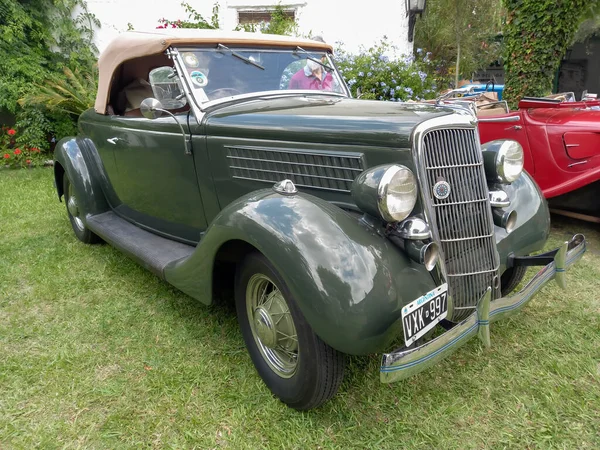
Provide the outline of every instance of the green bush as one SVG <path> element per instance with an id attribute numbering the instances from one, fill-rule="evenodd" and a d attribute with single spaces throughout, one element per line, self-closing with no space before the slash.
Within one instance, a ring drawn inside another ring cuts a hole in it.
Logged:
<path id="1" fill-rule="evenodd" d="M 341 49 L 336 50 L 335 62 L 354 97 L 369 99 L 393 101 L 421 100 L 434 97 L 436 92 L 436 86 L 432 75 L 433 67 L 429 59 L 429 55 L 418 49 L 417 56 L 390 57 L 389 54 L 396 50 L 386 42 L 383 41 L 377 45 L 356 55 L 348 53 Z"/>
<path id="2" fill-rule="evenodd" d="M 95 96 L 94 66 L 97 51 L 92 41 L 94 27 L 99 26 L 97 19 L 88 11 L 85 0 L 0 0 L 0 105 L 0 109 L 14 115 L 16 122 L 15 127 L 18 131 L 16 142 L 20 149 L 33 148 L 49 150 L 53 142 L 76 129 L 76 123 L 79 112 L 92 104 L 88 101 Z M 80 80 L 89 80 L 91 75 L 92 83 L 85 86 L 88 95 L 84 105 L 75 110 L 70 107 L 79 99 L 65 98 L 61 101 L 58 97 L 69 97 L 64 88 L 77 88 Z M 67 74 L 75 74 L 70 79 Z"/>
<path id="3" fill-rule="evenodd" d="M 591 8 L 598 8 L 598 0 L 565 0 L 558 2 L 547 0 L 503 0 L 508 13 L 504 30 L 506 83 L 503 96 L 508 100 L 510 106 L 514 107 L 523 96 L 544 96 L 552 92 L 552 84 L 562 58 L 573 39 L 580 24 L 587 16 Z"/>

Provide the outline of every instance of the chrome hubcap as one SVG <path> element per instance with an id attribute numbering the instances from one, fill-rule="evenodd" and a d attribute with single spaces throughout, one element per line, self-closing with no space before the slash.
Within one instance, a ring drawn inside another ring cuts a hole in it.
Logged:
<path id="1" fill-rule="evenodd" d="M 255 308 L 254 317 L 254 324 L 257 336 L 266 347 L 273 349 L 277 343 L 277 330 L 275 329 L 275 325 L 268 311 L 261 307 Z"/>
<path id="2" fill-rule="evenodd" d="M 68 192 L 67 209 L 73 220 L 73 222 L 78 229 L 82 231 L 86 228 L 82 220 L 79 216 L 80 214 L 76 197 L 73 195 L 69 186 Z"/>
<path id="3" fill-rule="evenodd" d="M 68 201 L 67 206 L 70 214 L 74 217 L 78 217 L 79 213 L 77 202 L 75 197 L 71 196 Z"/>
<path id="4" fill-rule="evenodd" d="M 283 378 L 289 378 L 296 372 L 299 356 L 297 335 L 294 323 L 288 306 L 282 294 L 272 281 L 266 276 L 262 274 L 255 274 L 250 279 L 247 286 L 246 297 L 247 312 L 253 336 L 260 352 L 265 361 L 276 374 Z"/>

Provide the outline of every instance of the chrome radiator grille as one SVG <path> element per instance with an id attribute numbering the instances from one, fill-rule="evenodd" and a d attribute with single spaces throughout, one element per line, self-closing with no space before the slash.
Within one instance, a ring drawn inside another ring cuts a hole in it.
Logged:
<path id="1" fill-rule="evenodd" d="M 316 151 L 267 148 L 263 147 L 234 147 L 226 146 L 227 157 L 232 178 L 265 182 L 272 184 L 286 178 L 291 179 L 297 186 L 330 191 L 349 193 L 353 181 L 364 169 L 362 154 L 349 152 L 330 154 Z"/>
<path id="2" fill-rule="evenodd" d="M 478 300 L 489 286 L 493 287 L 499 264 L 488 196 L 488 190 L 484 173 L 482 157 L 477 144 L 475 131 L 471 129 L 441 129 L 430 131 L 423 136 L 423 155 L 426 174 L 424 193 L 425 200 L 430 202 L 434 213 L 444 259 L 450 294 L 455 308 L 452 320 L 462 320 L 472 313 Z M 444 199 L 438 199 L 433 194 L 433 185 L 444 179 L 450 186 L 450 195 Z"/>

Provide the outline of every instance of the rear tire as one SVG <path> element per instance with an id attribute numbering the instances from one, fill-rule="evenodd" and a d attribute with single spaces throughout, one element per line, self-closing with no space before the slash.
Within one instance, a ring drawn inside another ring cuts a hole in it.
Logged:
<path id="1" fill-rule="evenodd" d="M 287 286 L 277 271 L 261 253 L 251 253 L 244 260 L 236 273 L 235 290 L 235 298 L 238 321 L 249 353 L 257 371 L 271 392 L 290 407 L 299 410 L 308 410 L 318 407 L 328 400 L 337 392 L 343 377 L 345 362 L 344 355 L 323 342 L 313 331 L 300 310 Z"/>
<path id="2" fill-rule="evenodd" d="M 90 230 L 85 224 L 83 220 L 83 214 L 79 207 L 77 196 L 67 175 L 65 174 L 63 178 L 63 190 L 65 205 L 66 203 L 67 213 L 74 233 L 81 242 L 88 244 L 95 244 L 101 242 L 101 238 Z"/>
<path id="3" fill-rule="evenodd" d="M 520 284 L 524 277 L 528 267 L 522 266 L 515 266 L 508 269 L 502 274 L 501 279 L 501 293 L 503 297 L 510 293 Z"/>

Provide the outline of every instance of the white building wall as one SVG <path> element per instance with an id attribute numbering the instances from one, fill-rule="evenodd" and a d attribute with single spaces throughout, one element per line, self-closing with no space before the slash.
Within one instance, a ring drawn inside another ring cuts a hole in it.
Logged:
<path id="1" fill-rule="evenodd" d="M 225 30 L 233 30 L 238 24 L 237 10 L 267 10 L 280 2 L 285 9 L 295 9 L 300 35 L 320 35 L 330 44 L 340 43 L 347 52 L 357 53 L 361 46 L 368 48 L 386 36 L 389 42 L 396 46 L 400 54 L 412 53 L 412 43 L 408 43 L 408 20 L 406 16 L 404 0 L 373 0 L 367 4 L 336 0 L 282 0 L 220 0 L 220 27 Z M 128 23 L 136 30 L 150 30 L 156 28 L 159 19 L 166 18 L 170 20 L 188 19 L 180 0 L 87 0 L 89 11 L 99 19 L 102 26 L 96 33 L 96 43 L 100 51 L 118 34 L 128 29 Z M 209 21 L 212 14 L 213 0 L 190 0 L 187 2 Z"/>

